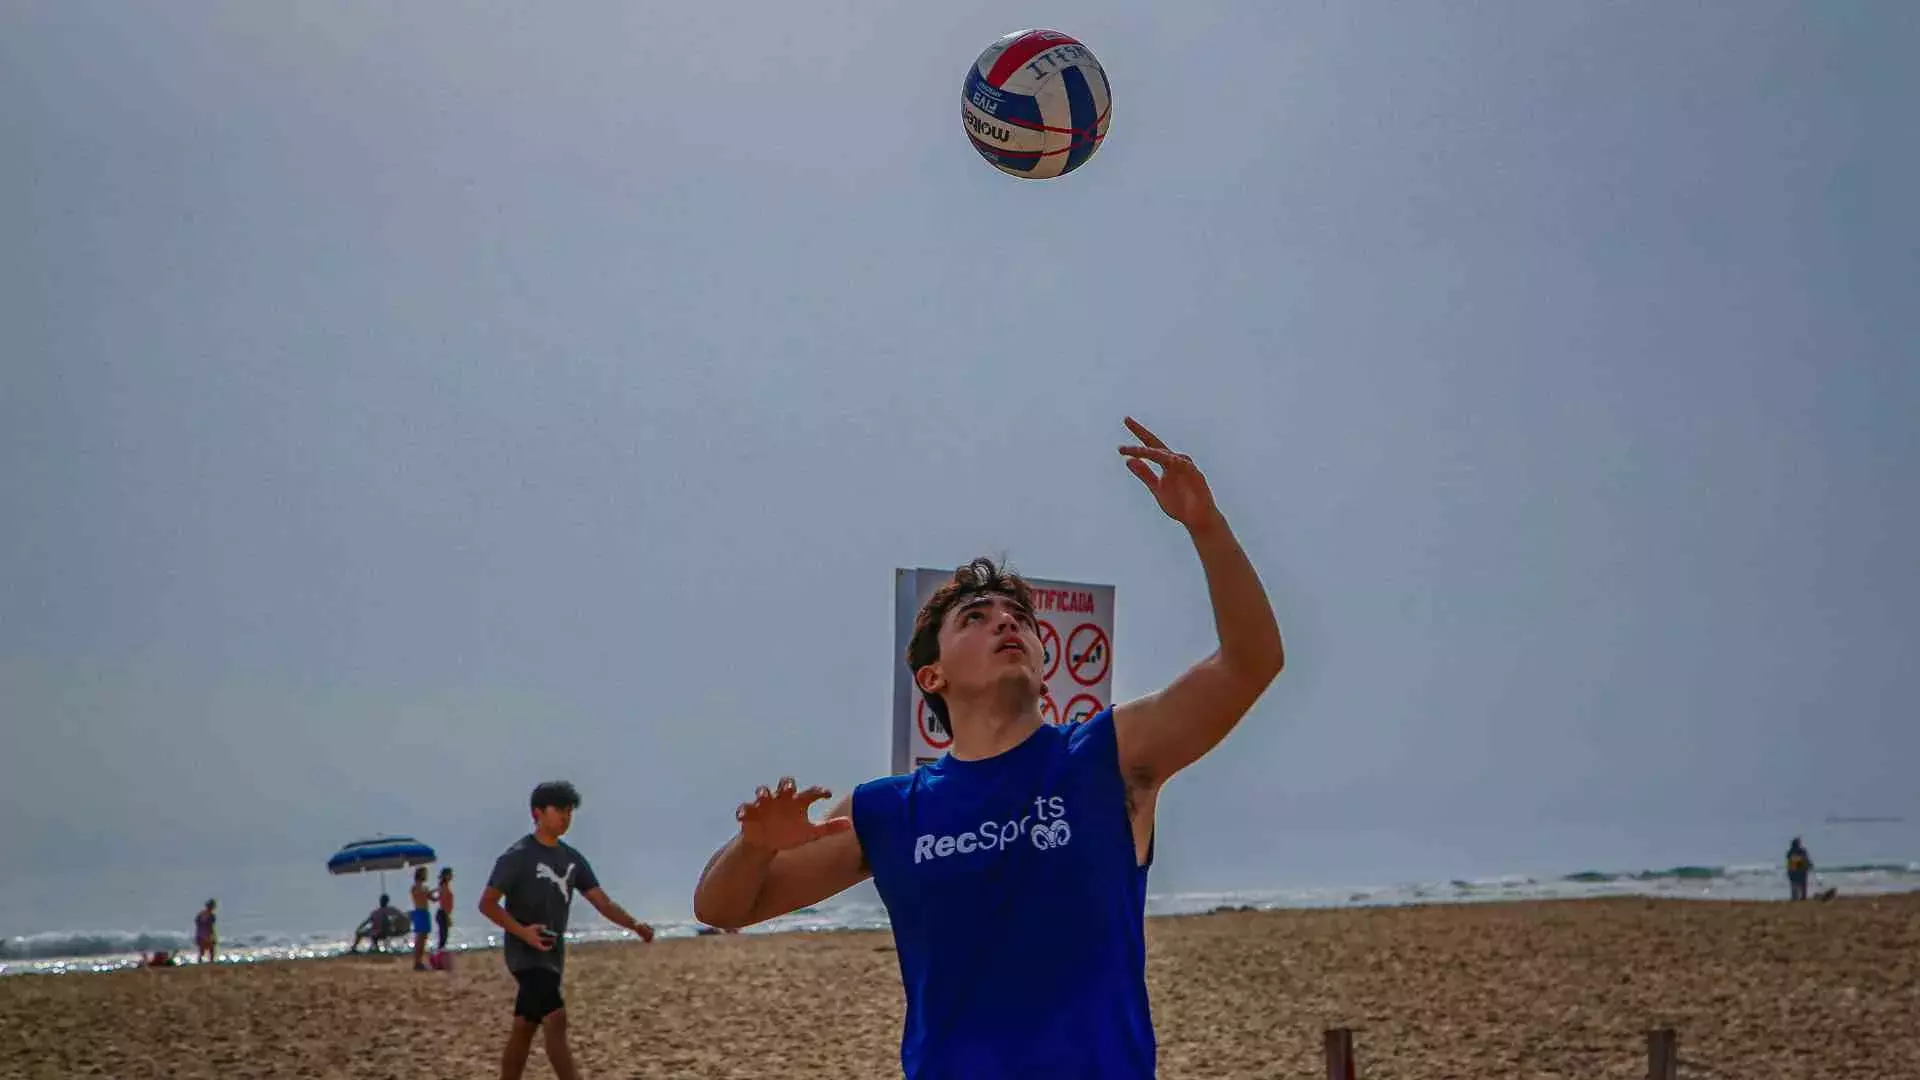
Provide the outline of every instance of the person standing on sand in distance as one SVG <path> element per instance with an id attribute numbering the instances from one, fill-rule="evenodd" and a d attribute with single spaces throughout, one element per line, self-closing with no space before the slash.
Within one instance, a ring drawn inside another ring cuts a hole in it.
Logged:
<path id="1" fill-rule="evenodd" d="M 438 936 L 436 952 L 444 953 L 446 950 L 455 899 L 452 884 L 454 873 L 451 867 L 441 868 L 437 885 L 432 895 L 437 904 L 435 915 Z"/>
<path id="2" fill-rule="evenodd" d="M 540 783 L 529 798 L 535 831 L 517 841 L 497 859 L 479 902 L 479 913 L 505 931 L 504 958 L 519 987 L 501 1069 L 502 1080 L 517 1080 L 522 1076 L 536 1030 L 544 1030 L 545 1049 L 555 1075 L 562 1080 L 575 1080 L 579 1075 L 566 1040 L 566 1019 L 561 987 L 565 958 L 565 936 L 572 897 L 578 890 L 604 918 L 651 943 L 654 929 L 635 919 L 606 895 L 585 856 L 560 839 L 569 829 L 581 797 L 569 782 Z"/>
<path id="3" fill-rule="evenodd" d="M 889 913 L 906 1000 L 900 1059 L 909 1080 L 990 1077 L 1143 1079 L 1155 1075 L 1157 1051 L 1145 981 L 1144 910 L 1157 798 L 1165 781 L 1221 743 L 1281 671 L 1283 639 L 1262 585 L 1194 463 L 1128 418 L 1140 443 L 1119 450 L 1164 513 L 1186 528 L 1205 575 L 1219 647 L 1156 694 L 1106 708 L 1084 722 L 1051 727 L 1041 718 L 1043 652 L 1025 581 L 985 558 L 959 568 L 919 611 L 906 661 L 929 708 L 929 725 L 953 738 L 947 755 L 906 775 L 869 780 L 835 803 L 822 823 L 810 821 L 808 807 L 832 793 L 785 778 L 736 810 L 739 831 L 710 859 L 694 891 L 695 918 L 710 925 L 735 929 L 821 902 L 871 875 Z"/>
<path id="4" fill-rule="evenodd" d="M 432 931 L 432 921 L 429 911 L 432 893 L 427 883 L 428 869 L 425 865 L 415 867 L 414 878 L 410 888 L 412 907 L 410 914 L 410 924 L 414 939 L 414 971 L 428 971 L 425 961 L 426 944 Z"/>
<path id="5" fill-rule="evenodd" d="M 202 910 L 195 915 L 195 940 L 198 952 L 197 958 L 198 962 L 212 962 L 216 957 L 217 950 L 216 917 L 216 900 L 209 898 Z"/>
<path id="6" fill-rule="evenodd" d="M 1813 865 L 1800 837 L 1794 837 L 1786 854 L 1786 863 L 1790 886 L 1790 899 L 1796 901 L 1807 900 L 1808 875 Z"/>

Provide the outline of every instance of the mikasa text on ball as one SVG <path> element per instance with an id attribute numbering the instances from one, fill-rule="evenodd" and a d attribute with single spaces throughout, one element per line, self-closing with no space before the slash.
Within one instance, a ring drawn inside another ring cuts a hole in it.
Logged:
<path id="1" fill-rule="evenodd" d="M 982 52 L 968 73 L 963 88 L 963 123 L 974 148 L 994 167 L 1011 176 L 1032 179 L 1051 179 L 1075 170 L 1094 155 L 1107 132 L 1110 116 L 1110 91 L 1104 70 L 1089 49 L 1068 35 L 1048 29 L 1030 29 L 1003 36 Z"/>

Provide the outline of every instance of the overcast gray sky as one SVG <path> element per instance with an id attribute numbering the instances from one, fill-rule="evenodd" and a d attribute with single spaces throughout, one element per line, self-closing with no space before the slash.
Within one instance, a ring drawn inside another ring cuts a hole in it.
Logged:
<path id="1" fill-rule="evenodd" d="M 1118 694 L 1152 690 L 1212 646 L 1197 561 L 1112 452 L 1131 412 L 1199 460 L 1272 590 L 1292 666 L 1235 735 L 1163 800 L 1159 889 L 1395 876 L 1419 854 L 1465 871 L 1560 857 L 1516 849 L 1515 826 L 1563 830 L 1566 870 L 1611 857 L 1578 837 L 1703 848 L 1763 821 L 1764 857 L 1830 812 L 1918 815 L 1919 383 L 1919 7 L 1904 3 L 959 3 L 423 5 L 0 2 L 0 632 L 6 932 L 180 910 L 272 880 L 333 890 L 318 867 L 337 844 L 374 831 L 418 832 L 475 880 L 523 827 L 527 788 L 566 775 L 587 794 L 575 839 L 643 909 L 678 914 L 739 798 L 784 772 L 840 790 L 887 767 L 892 569 L 1004 552 L 1031 574 L 1116 584 Z M 1106 64 L 1116 100 L 1110 140 L 1082 171 L 1046 184 L 1011 180 L 977 160 L 958 122 L 963 71 L 994 36 L 1037 23 L 1078 35 Z"/>

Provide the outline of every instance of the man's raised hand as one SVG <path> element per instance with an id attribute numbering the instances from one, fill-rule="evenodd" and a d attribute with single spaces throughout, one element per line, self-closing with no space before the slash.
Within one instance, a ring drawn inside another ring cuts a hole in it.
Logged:
<path id="1" fill-rule="evenodd" d="M 740 824 L 742 844 L 770 852 L 789 850 L 850 828 L 853 822 L 847 817 L 832 818 L 817 824 L 808 817 L 808 807 L 832 794 L 826 789 L 817 786 L 798 791 L 792 777 L 783 777 L 771 792 L 764 786 L 758 787 L 755 800 L 738 806 L 736 817 Z"/>
<path id="2" fill-rule="evenodd" d="M 1129 416 L 1124 423 L 1143 445 L 1123 445 L 1118 448 L 1128 468 L 1152 493 L 1161 509 L 1171 518 L 1190 529 L 1209 524 L 1218 517 L 1218 509 L 1204 475 L 1187 455 L 1175 452 L 1143 425 Z M 1158 474 L 1148 462 L 1160 467 Z"/>

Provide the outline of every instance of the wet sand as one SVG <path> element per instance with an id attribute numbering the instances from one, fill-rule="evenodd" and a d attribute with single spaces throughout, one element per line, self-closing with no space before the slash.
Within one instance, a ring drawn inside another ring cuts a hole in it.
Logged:
<path id="1" fill-rule="evenodd" d="M 1645 1031 L 1676 1027 L 1685 1078 L 1920 1078 L 1920 895 L 1797 904 L 1614 900 L 1393 909 L 1225 914 L 1148 920 L 1149 971 L 1164 1077 L 1320 1077 L 1323 1029 L 1352 1027 L 1364 1080 L 1464 1078 L 1637 1078 L 1645 1076 Z M 454 973 L 416 973 L 399 957 L 0 979 L 0 1077 L 371 1078 L 485 1077 L 495 1075 L 513 990 L 497 952 L 462 955 Z M 574 1051 L 587 1077 L 896 1077 L 901 1002 L 895 957 L 884 933 L 720 937 L 577 947 L 570 959 L 566 988 Z M 538 1047 L 526 1075 L 552 1075 Z"/>

